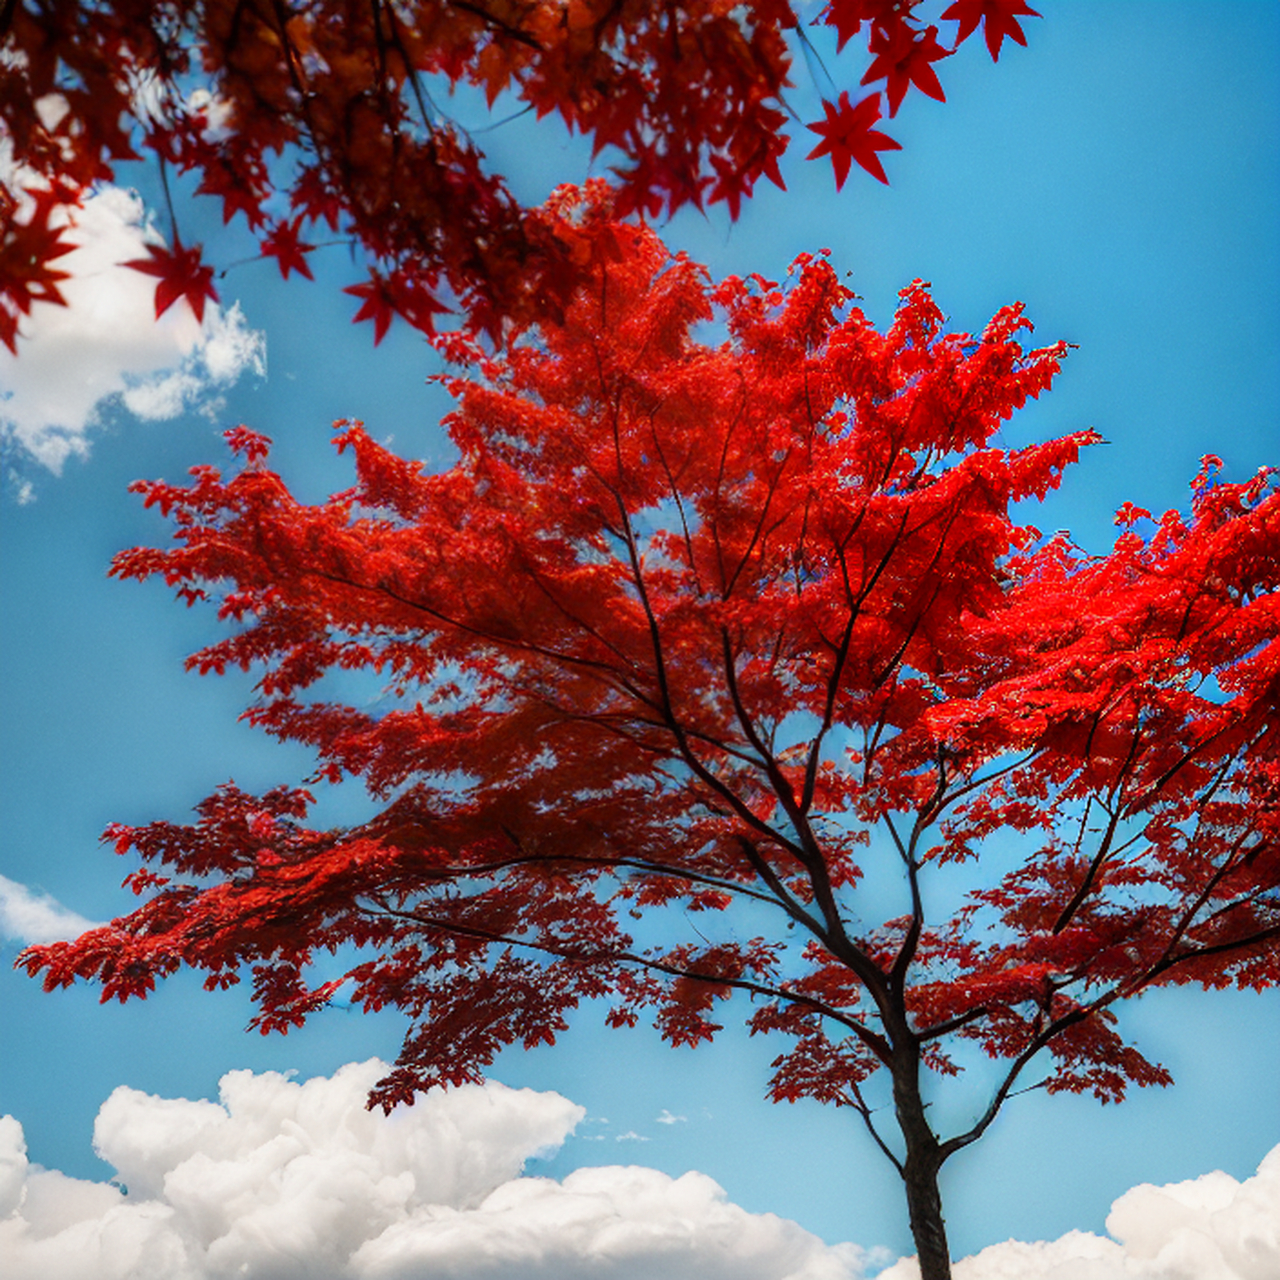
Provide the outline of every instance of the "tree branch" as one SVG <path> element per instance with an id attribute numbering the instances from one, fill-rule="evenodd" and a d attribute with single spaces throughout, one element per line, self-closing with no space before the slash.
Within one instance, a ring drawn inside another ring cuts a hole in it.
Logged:
<path id="1" fill-rule="evenodd" d="M 889 1062 L 890 1048 L 886 1040 L 857 1019 L 808 994 L 748 979 L 704 973 L 632 952 L 622 951 L 585 952 L 562 944 L 512 936 L 470 925 L 426 915 L 420 911 L 405 912 L 374 898 L 378 914 L 405 921 L 427 929 L 434 929 L 500 945 L 518 947 L 577 963 L 598 965 L 603 962 L 622 964 L 675 977 L 743 991 L 763 998 L 797 1004 L 837 1023 L 851 1032 L 882 1062 Z"/>

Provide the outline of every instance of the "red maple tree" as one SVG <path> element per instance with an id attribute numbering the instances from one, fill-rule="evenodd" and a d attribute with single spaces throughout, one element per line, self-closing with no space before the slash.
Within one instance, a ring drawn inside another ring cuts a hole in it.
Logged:
<path id="1" fill-rule="evenodd" d="M 342 989 L 357 1006 L 400 1008 L 409 1020 L 400 1059 L 371 1099 L 389 1108 L 429 1086 L 476 1079 L 503 1045 L 553 1042 L 580 1001 L 605 1000 L 613 1026 L 650 1018 L 673 1045 L 710 1040 L 727 1010 L 788 1043 L 774 1062 L 769 1096 L 852 1107 L 902 1178 L 924 1280 L 950 1275 L 937 1172 L 983 1133 L 1014 1089 L 1033 1084 L 1119 1101 L 1129 1087 L 1170 1081 L 1117 1031 L 1120 1002 L 1162 984 L 1270 986 L 1280 977 L 1280 495 L 1270 476 L 1226 484 L 1207 458 L 1187 517 L 1122 508 L 1114 551 L 1100 558 L 1018 521 L 1015 504 L 1044 495 L 1095 436 L 1088 431 L 1015 450 L 997 443 L 1002 423 L 1051 384 L 1066 347 L 1024 348 L 1022 308 L 1002 309 L 979 337 L 948 332 L 925 284 L 911 284 L 887 333 L 877 333 L 823 256 L 800 258 L 783 286 L 756 276 L 717 283 L 645 228 L 588 215 L 608 193 L 563 191 L 542 216 L 592 268 L 567 307 L 496 357 L 459 334 L 436 339 L 453 364 L 455 466 L 437 474 L 390 454 L 355 423 L 341 423 L 336 443 L 354 459 L 355 486 L 316 506 L 297 501 L 268 464 L 269 441 L 244 427 L 228 434 L 243 463 L 231 477 L 201 466 L 189 484 L 141 483 L 136 489 L 175 523 L 175 544 L 122 552 L 112 570 L 120 578 L 163 577 L 186 601 L 213 600 L 230 632 L 189 659 L 203 673 L 240 667 L 260 673 L 250 722 L 317 755 L 313 785 L 359 778 L 377 803 L 372 817 L 342 830 L 308 825 L 312 795 L 295 786 L 250 796 L 229 783 L 200 804 L 196 823 L 111 828 L 105 838 L 142 861 L 126 882 L 145 899 L 133 913 L 66 943 L 30 948 L 19 961 L 50 988 L 91 979 L 106 999 L 140 997 L 185 965 L 220 989 L 249 969 L 262 1032 L 297 1027 Z M 977 1122 L 954 1134 L 935 1130 L 926 1098 L 940 1087 L 968 1088 Z M 350 705 L 325 698 L 324 676 L 365 672 L 380 691 Z M 937 915 L 935 880 L 956 875 L 968 867 L 971 888 L 954 914 Z M 992 1059 L 991 1072 L 964 1073 L 953 1049 L 969 1042 Z M 347 960 L 342 977 L 315 976 L 335 952 Z M 633 916 L 660 944 L 633 941 Z"/>
<path id="2" fill-rule="evenodd" d="M 0 6 L 0 137 L 10 152 L 0 182 L 0 339 L 15 352 L 19 323 L 33 299 L 58 302 L 56 258 L 68 250 L 48 224 L 55 206 L 59 221 L 120 163 L 149 154 L 170 170 L 199 176 L 198 192 L 221 201 L 225 221 L 241 218 L 282 271 L 310 275 L 305 256 L 319 223 L 367 256 L 373 280 L 353 287 L 379 340 L 394 315 L 431 334 L 436 313 L 454 306 L 468 325 L 496 337 L 562 308 L 589 265 L 575 259 L 546 218 L 518 204 L 470 136 L 441 109 L 451 88 L 462 82 L 482 89 L 491 108 L 502 94 L 591 138 L 594 150 L 615 156 L 616 213 L 655 216 L 723 200 L 734 218 L 762 176 L 781 186 L 792 43 L 808 39 L 789 0 L 694 0 L 676 5 L 647 0 L 261 0 L 8 0 Z M 1026 43 L 1016 16 L 1033 12 L 1013 0 L 962 0 L 938 16 L 957 25 L 949 48 L 915 13 L 922 0 L 832 0 L 817 21 L 834 28 L 840 45 L 860 34 L 872 60 L 862 84 L 885 81 L 892 115 L 911 85 L 940 100 L 944 95 L 933 64 L 982 27 L 994 59 L 1005 34 Z M 173 252 L 156 247 L 140 268 L 158 276 L 157 312 L 185 296 L 199 314 L 214 290 L 200 244 L 182 248 L 176 210 L 171 208 Z M 877 89 L 854 108 L 841 96 L 842 127 L 817 152 L 830 155 L 840 184 L 854 161 L 884 181 L 876 151 L 897 144 L 869 127 L 882 114 Z"/>

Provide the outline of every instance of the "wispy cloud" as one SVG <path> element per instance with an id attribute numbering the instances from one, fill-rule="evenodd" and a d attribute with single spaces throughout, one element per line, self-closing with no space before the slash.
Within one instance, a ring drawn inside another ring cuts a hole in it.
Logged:
<path id="1" fill-rule="evenodd" d="M 249 328 L 237 304 L 226 309 L 210 304 L 201 324 L 182 300 L 157 319 L 154 314 L 154 279 L 119 264 L 144 256 L 148 237 L 142 200 L 134 193 L 108 185 L 77 210 L 67 238 L 80 246 L 54 264 L 71 275 L 60 285 L 67 307 L 37 303 L 22 321 L 17 356 L 0 346 L 0 435 L 13 449 L 58 474 L 68 457 L 87 455 L 91 433 L 106 405 L 118 403 L 141 418 L 167 418 L 189 409 L 216 411 L 221 393 L 247 371 L 265 374 L 265 336 Z"/>
<path id="2" fill-rule="evenodd" d="M 123 1190 L 27 1166 L 21 1126 L 11 1118 L 0 1121 L 0 1250 L 7 1280 L 132 1280 L 137 1277 L 204 1280 L 240 1275 L 286 1280 L 312 1275 L 344 1280 L 639 1280 L 661 1273 L 665 1280 L 862 1280 L 871 1257 L 852 1245 L 830 1247 L 792 1222 L 734 1206 L 712 1179 L 695 1172 L 676 1179 L 650 1168 L 582 1168 L 560 1181 L 519 1175 L 527 1159 L 557 1147 L 583 1116 L 583 1109 L 555 1093 L 510 1089 L 494 1082 L 431 1094 L 387 1117 L 363 1108 L 367 1090 L 387 1067 L 373 1060 L 300 1085 L 274 1073 L 232 1072 L 222 1079 L 221 1103 L 161 1098 L 120 1087 L 102 1107 L 95 1129 L 95 1148 L 117 1169 Z"/>
<path id="3" fill-rule="evenodd" d="M 26 886 L 0 875 L 0 939 L 27 945 L 73 939 L 96 923 L 65 907 L 50 895 L 33 891 Z"/>
<path id="4" fill-rule="evenodd" d="M 677 1115 L 664 1108 L 660 1114 L 655 1119 L 657 1123 L 665 1125 L 671 1125 L 687 1122 L 687 1117 L 683 1115 Z"/>

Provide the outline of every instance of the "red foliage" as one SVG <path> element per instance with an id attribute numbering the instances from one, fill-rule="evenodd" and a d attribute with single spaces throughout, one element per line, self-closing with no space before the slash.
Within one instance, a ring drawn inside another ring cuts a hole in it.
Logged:
<path id="1" fill-rule="evenodd" d="M 945 96 L 932 63 L 950 55 L 951 51 L 937 44 L 937 28 L 932 26 L 921 34 L 903 25 L 889 31 L 874 31 L 869 44 L 870 50 L 876 57 L 862 79 L 863 84 L 873 83 L 882 78 L 887 79 L 887 91 L 891 117 L 896 114 L 908 88 L 913 84 L 923 93 L 940 101 L 945 101 Z"/>
<path id="2" fill-rule="evenodd" d="M 131 260 L 123 264 L 136 270 L 160 278 L 155 293 L 155 312 L 157 318 L 180 299 L 186 299 L 198 321 L 202 320 L 206 300 L 218 302 L 218 295 L 212 284 L 213 269 L 202 262 L 202 249 L 198 244 L 186 250 L 176 238 L 172 253 L 162 245 L 147 245 L 149 259 Z"/>
<path id="3" fill-rule="evenodd" d="M 13 176 L 74 205 L 119 162 L 149 153 L 177 171 L 198 176 L 197 192 L 221 200 L 224 221 L 241 217 L 282 271 L 310 277 L 301 231 L 319 221 L 366 254 L 375 283 L 355 285 L 378 339 L 396 314 L 429 333 L 431 313 L 453 303 L 472 328 L 496 337 L 561 311 L 586 270 L 539 212 L 521 207 L 463 129 L 441 114 L 437 104 L 459 82 L 482 88 L 491 107 L 503 94 L 616 152 L 614 214 L 655 215 L 723 200 L 734 219 L 762 176 L 783 187 L 779 161 L 788 146 L 786 90 L 801 19 L 789 0 L 695 0 L 675 6 L 648 0 L 497 0 L 445 5 L 425 0 L 390 6 L 371 0 L 106 0 L 95 4 L 12 0 L 0 19 L 5 74 L 0 92 L 0 136 L 12 146 Z M 952 50 L 915 16 L 920 0 L 833 0 L 818 21 L 835 29 L 839 46 L 862 34 L 871 60 L 862 84 L 885 81 L 892 115 L 911 86 L 942 100 L 934 64 Z M 42 236 L 47 208 L 20 227 L 7 208 L 0 266 L 0 340 L 11 346 L 31 298 L 57 302 L 57 235 Z M 878 112 L 879 93 L 853 107 L 841 96 L 840 132 L 810 154 L 831 156 L 840 186 L 852 160 L 886 181 L 875 151 L 894 145 L 868 129 Z M 172 252 L 139 268 L 159 276 L 157 313 L 185 296 L 199 313 L 211 295 L 211 270 L 175 241 Z M 962 0 L 940 16 L 959 22 L 956 46 L 982 25 L 994 59 L 1005 35 L 1026 43 L 1015 16 L 1032 12 L 1013 0 Z M 287 194 L 293 217 L 280 220 L 267 212 L 273 193 Z M 418 282 L 415 291 L 392 286 L 407 277 Z"/>
<path id="4" fill-rule="evenodd" d="M 302 217 L 298 216 L 291 220 L 278 222 L 268 236 L 261 241 L 263 255 L 276 258 L 282 278 L 287 279 L 291 270 L 295 271 L 308 279 L 315 279 L 304 255 L 314 251 L 315 246 L 304 243 L 300 240 Z"/>
<path id="5" fill-rule="evenodd" d="M 855 107 L 850 104 L 848 93 L 843 92 L 837 105 L 824 100 L 825 120 L 806 126 L 824 140 L 810 152 L 808 158 L 812 159 L 825 155 L 831 155 L 838 190 L 842 188 L 853 161 L 886 185 L 888 181 L 877 152 L 901 148 L 899 143 L 872 127 L 881 117 L 880 95 L 876 94 L 861 100 Z"/>
<path id="6" fill-rule="evenodd" d="M 966 39 L 982 24 L 988 49 L 993 60 L 997 60 L 1005 37 L 1007 36 L 1024 47 L 1027 41 L 1017 18 L 1024 16 L 1039 17 L 1038 12 L 1030 8 L 1021 0 L 957 0 L 941 15 L 945 19 L 959 22 L 957 44 Z"/>
<path id="7" fill-rule="evenodd" d="M 0 186 L 0 214 L 3 218 L 3 231 L 0 237 L 0 340 L 16 355 L 19 315 L 28 315 L 33 302 L 43 301 L 59 305 L 67 305 L 57 285 L 69 274 L 48 265 L 76 247 L 62 238 L 66 227 L 50 227 L 50 217 L 58 208 L 58 201 L 50 192 L 37 189 L 23 192 L 24 201 Z"/>
<path id="8" fill-rule="evenodd" d="M 1188 518 L 1123 509 L 1115 551 L 1100 559 L 1014 523 L 1010 505 L 1053 488 L 1092 432 L 1009 451 L 994 442 L 1004 420 L 1051 384 L 1066 347 L 1024 348 L 1021 307 L 1005 308 L 980 336 L 948 333 L 925 284 L 908 287 L 889 332 L 877 334 L 824 258 L 801 257 L 786 284 L 731 278 L 717 284 L 643 228 L 607 222 L 566 193 L 541 216 L 589 267 L 594 283 L 500 358 L 439 340 L 467 369 L 446 380 L 459 405 L 448 424 L 461 461 L 440 475 L 392 455 L 351 422 L 337 436 L 355 463 L 356 487 L 316 506 L 298 502 L 268 465 L 266 439 L 243 428 L 229 437 L 247 464 L 231 477 L 200 467 L 189 485 L 138 485 L 176 523 L 175 545 L 121 553 L 115 576 L 164 579 L 188 600 L 214 596 L 233 629 L 189 660 L 200 671 L 258 671 L 253 724 L 316 751 L 316 781 L 359 778 L 381 807 L 366 823 L 332 831 L 309 826 L 310 794 L 290 787 L 253 797 L 228 784 L 200 805 L 196 824 L 111 828 L 106 837 L 153 869 L 129 877 L 143 904 L 75 941 L 28 949 L 21 962 L 51 988 L 90 978 L 112 999 L 139 996 L 184 965 L 221 987 L 251 970 L 263 1030 L 296 1026 L 344 986 L 358 1005 L 402 1008 L 412 1022 L 398 1066 L 376 1096 L 387 1107 L 429 1085 L 475 1078 L 503 1044 L 553 1041 L 581 999 L 611 997 L 619 1026 L 648 1015 L 674 1044 L 713 1037 L 728 998 L 749 993 L 751 1028 L 795 1041 L 776 1061 L 772 1095 L 847 1103 L 874 1126 L 863 1083 L 886 1067 L 907 1147 L 940 1161 L 978 1136 L 1034 1059 L 1049 1086 L 1118 1100 L 1127 1086 L 1168 1080 L 1114 1030 L 1119 1002 L 1163 983 L 1266 987 L 1280 979 L 1280 497 L 1268 476 L 1228 485 L 1206 461 Z M 972 1128 L 935 1140 L 919 1099 L 919 1070 L 958 1071 L 945 1046 L 970 1039 L 1003 1067 Z M 927 880 L 947 860 L 973 866 L 973 891 L 954 919 L 929 920 Z M 902 912 L 884 923 L 869 915 L 860 880 L 868 859 L 901 873 Z M 383 688 L 382 704 L 341 705 L 307 693 L 331 671 L 366 672 Z M 984 866 L 991 842 L 1024 841 L 1028 856 L 1002 876 Z M 317 955 L 356 946 L 344 976 L 309 977 Z M 665 944 L 639 946 L 625 926 L 647 913 Z M 713 346 L 694 335 L 710 320 L 730 336 Z"/>

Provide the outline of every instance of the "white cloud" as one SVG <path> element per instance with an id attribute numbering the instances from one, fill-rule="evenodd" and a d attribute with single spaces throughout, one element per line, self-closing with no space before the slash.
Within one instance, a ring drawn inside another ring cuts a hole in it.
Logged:
<path id="1" fill-rule="evenodd" d="M 34 892 L 25 886 L 0 875 L 0 938 L 28 945 L 73 939 L 96 923 L 72 911 L 47 894 Z"/>
<path id="2" fill-rule="evenodd" d="M 386 1067 L 375 1059 L 302 1084 L 275 1073 L 232 1072 L 223 1078 L 220 1102 L 153 1097 L 122 1086 L 102 1106 L 95 1128 L 95 1149 L 117 1169 L 122 1189 L 28 1166 L 20 1123 L 0 1118 L 0 1249 L 6 1280 L 300 1280 L 419 1280 L 692 1280 L 861 1280 L 889 1259 L 849 1244 L 828 1246 L 791 1221 L 743 1210 L 703 1173 L 675 1177 L 637 1165 L 582 1168 L 560 1180 L 520 1175 L 526 1160 L 555 1150 L 584 1117 L 583 1109 L 555 1093 L 511 1089 L 493 1082 L 429 1095 L 387 1117 L 364 1109 L 367 1092 Z M 1076 1231 L 1052 1242 L 998 1244 L 954 1265 L 955 1280 L 1273 1280 L 1280 1275 L 1280 1150 L 1278 1146 L 1243 1183 L 1219 1171 L 1178 1185 L 1136 1187 L 1117 1200 L 1107 1221 L 1108 1238 Z M 913 1280 L 919 1269 L 905 1258 L 880 1273 L 880 1280 Z"/>
<path id="3" fill-rule="evenodd" d="M 687 1122 L 687 1117 L 683 1115 L 677 1115 L 664 1108 L 658 1117 L 656 1117 L 656 1122 L 665 1125 L 672 1125 L 679 1123 Z"/>
<path id="4" fill-rule="evenodd" d="M 518 1178 L 497 1189 L 471 1214 L 433 1210 L 395 1226 L 362 1248 L 353 1260 L 357 1274 L 373 1280 L 480 1280 L 651 1280 L 656 1274 L 675 1280 L 859 1280 L 864 1254 L 851 1245 L 828 1247 L 794 1223 L 769 1214 L 752 1214 L 727 1201 L 723 1190 L 706 1175 L 692 1171 L 676 1179 L 649 1168 L 613 1166 L 580 1169 L 558 1182 L 543 1178 Z"/>
<path id="5" fill-rule="evenodd" d="M 954 1265 L 954 1280 L 1276 1280 L 1280 1275 L 1280 1145 L 1264 1158 L 1256 1175 L 1241 1182 L 1219 1170 L 1190 1181 L 1160 1186 L 1142 1184 L 1116 1199 L 1105 1223 L 1110 1239 L 1076 1230 L 1053 1242 L 1026 1243 L 1010 1241 L 990 1247 Z M 920 1273 L 913 1259 L 906 1259 L 882 1273 L 880 1280 L 916 1280 Z"/>
<path id="6" fill-rule="evenodd" d="M 557 1094 L 511 1089 L 494 1082 L 431 1094 L 386 1116 L 363 1109 L 367 1091 L 387 1067 L 372 1060 L 299 1085 L 276 1073 L 231 1072 L 223 1078 L 220 1103 L 154 1097 L 120 1087 L 101 1108 L 94 1144 L 128 1191 L 27 1166 L 20 1124 L 0 1119 L 0 1216 L 0 1250 L 7 1280 L 292 1280 L 315 1276 L 343 1280 L 647 1280 L 659 1273 L 667 1280 L 860 1280 L 870 1256 L 850 1245 L 829 1247 L 794 1223 L 732 1205 L 713 1180 L 694 1172 L 677 1179 L 636 1166 L 581 1169 L 561 1181 L 519 1175 L 527 1158 L 556 1149 L 583 1117 L 583 1109 Z"/>
<path id="7" fill-rule="evenodd" d="M 217 410 L 219 393 L 247 370 L 265 374 L 265 335 L 248 327 L 237 303 L 227 310 L 210 303 L 200 324 L 185 301 L 178 301 L 157 320 L 154 314 L 154 278 L 118 264 L 146 256 L 145 209 L 137 194 L 108 185 L 77 209 L 67 238 L 80 246 L 53 264 L 72 275 L 60 285 L 67 307 L 38 302 L 21 322 L 17 356 L 0 346 L 0 436 L 56 474 L 69 456 L 87 454 L 90 434 L 106 405 L 120 400 L 132 413 L 145 418 L 168 418 L 188 409 Z"/>

